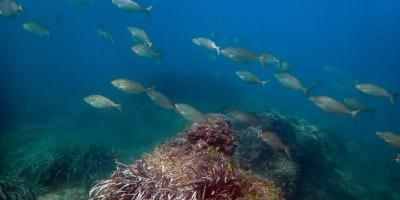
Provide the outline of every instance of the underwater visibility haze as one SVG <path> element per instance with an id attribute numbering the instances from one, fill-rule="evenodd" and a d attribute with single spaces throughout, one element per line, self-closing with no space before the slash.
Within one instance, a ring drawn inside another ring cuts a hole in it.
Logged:
<path id="1" fill-rule="evenodd" d="M 400 199 L 400 67 L 399 63 L 400 41 L 400 0 L 335 1 L 298 1 L 290 0 L 244 1 L 70 0 L 54 1 L 0 0 L 0 112 L 0 200 L 38 199 L 42 200 L 63 199 L 124 199 L 171 199 L 176 200 L 267 199 L 338 199 L 393 200 Z"/>

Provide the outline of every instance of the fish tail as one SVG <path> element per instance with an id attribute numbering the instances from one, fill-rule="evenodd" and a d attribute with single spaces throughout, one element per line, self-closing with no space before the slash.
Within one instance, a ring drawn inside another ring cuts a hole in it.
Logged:
<path id="1" fill-rule="evenodd" d="M 389 97 L 391 103 L 394 104 L 396 99 L 400 94 L 400 93 L 396 93 L 392 95 Z"/>
<path id="2" fill-rule="evenodd" d="M 144 90 L 147 92 L 153 90 L 158 86 L 155 85 L 150 87 L 149 87 Z"/>
<path id="3" fill-rule="evenodd" d="M 303 89 L 304 94 L 308 97 L 310 92 L 310 88 L 308 87 L 304 88 Z"/>
<path id="4" fill-rule="evenodd" d="M 350 112 L 352 116 L 353 119 L 357 119 L 356 118 L 361 111 L 363 111 L 363 109 L 358 109 L 360 110 L 352 111 Z"/>
<path id="5" fill-rule="evenodd" d="M 264 87 L 269 81 L 268 79 L 267 81 L 263 81 L 261 82 Z"/>
<path id="6" fill-rule="evenodd" d="M 284 145 L 284 150 L 288 158 L 291 158 L 290 149 L 290 148 L 287 144 L 285 147 Z"/>
<path id="7" fill-rule="evenodd" d="M 149 16 L 150 16 L 152 9 L 152 5 L 148 6 L 148 7 L 144 9 L 144 12 Z"/>
<path id="8" fill-rule="evenodd" d="M 264 69 L 264 66 L 266 62 L 266 55 L 265 54 L 260 56 L 259 55 L 258 59 L 261 65 L 262 69 Z"/>
<path id="9" fill-rule="evenodd" d="M 159 51 L 156 57 L 158 59 L 158 63 L 160 64 L 163 63 L 164 59 L 164 55 L 163 51 Z"/>
<path id="10" fill-rule="evenodd" d="M 303 90 L 306 96 L 308 97 L 311 90 L 312 90 L 320 85 L 320 81 L 316 81 L 308 87 L 304 88 Z"/>
<path id="11" fill-rule="evenodd" d="M 118 109 L 120 111 L 122 111 L 122 104 L 117 104 L 115 105 L 116 109 Z"/>
<path id="12" fill-rule="evenodd" d="M 280 69 L 280 60 L 279 59 L 275 59 L 275 62 L 278 69 Z"/>
<path id="13" fill-rule="evenodd" d="M 216 50 L 218 55 L 220 55 L 220 49 L 221 47 L 220 46 L 216 46 Z"/>

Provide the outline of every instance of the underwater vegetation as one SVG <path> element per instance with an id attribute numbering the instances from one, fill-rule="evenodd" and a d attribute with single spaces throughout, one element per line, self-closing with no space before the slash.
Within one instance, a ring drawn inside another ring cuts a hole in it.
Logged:
<path id="1" fill-rule="evenodd" d="M 39 195 L 44 193 L 48 190 L 46 188 L 42 186 L 24 179 L 19 178 L 21 177 L 11 176 L 0 177 L 0 199 L 5 200 L 27 200 L 34 199 Z"/>
<path id="2" fill-rule="evenodd" d="M 22 151 L 15 155 L 13 155 L 10 159 L 14 160 L 10 167 L 6 167 L 2 166 L 0 182 L 0 191 L 5 199 L 35 199 L 48 192 L 61 189 L 66 190 L 70 187 L 75 187 L 79 186 L 87 198 L 87 189 L 93 185 L 96 180 L 103 178 L 109 175 L 111 171 L 115 168 L 114 156 L 113 152 L 106 149 L 106 148 L 94 145 L 86 147 L 74 146 L 63 146 L 46 154 L 43 152 L 29 153 Z M 21 156 L 15 159 L 13 156 Z M 19 153 L 26 154 L 25 156 Z"/>
<path id="3" fill-rule="evenodd" d="M 101 181 L 90 190 L 90 199 L 177 199 L 191 199 L 195 200 L 206 199 L 257 199 L 261 200 L 276 199 L 283 199 L 283 194 L 280 189 L 272 182 L 264 178 L 258 176 L 254 176 L 251 172 L 244 171 L 234 164 L 231 156 L 234 151 L 234 131 L 227 118 L 222 115 L 211 114 L 206 116 L 209 123 L 201 125 L 194 123 L 182 133 L 177 136 L 166 143 L 157 147 L 152 153 L 145 155 L 130 166 L 117 162 L 117 170 L 113 173 L 109 179 Z"/>
<path id="4" fill-rule="evenodd" d="M 21 135 L 27 147 L 11 146 L 16 149 L 7 155 L 0 154 L 0 199 L 38 199 L 42 200 L 69 199 L 125 199 L 226 200 L 314 199 L 398 199 L 399 176 L 396 172 L 400 159 L 400 135 L 392 132 L 376 132 L 377 136 L 396 149 L 391 165 L 371 156 L 375 152 L 355 153 L 357 146 L 338 136 L 335 132 L 312 124 L 302 119 L 267 110 L 254 113 L 236 110 L 226 115 L 234 115 L 232 120 L 222 114 L 203 114 L 215 104 L 223 106 L 251 103 L 250 107 L 265 106 L 276 101 L 286 109 L 303 112 L 312 118 L 317 108 L 325 113 L 346 115 L 356 119 L 362 113 L 374 113 L 375 108 L 367 106 L 371 100 L 385 99 L 394 105 L 399 94 L 390 85 L 399 85 L 390 82 L 389 55 L 399 50 L 387 48 L 399 43 L 389 35 L 397 32 L 383 29 L 384 35 L 378 36 L 368 28 L 378 30 L 387 26 L 386 20 L 364 18 L 365 12 L 357 13 L 361 18 L 345 15 L 347 11 L 353 14 L 350 4 L 339 10 L 341 20 L 329 20 L 330 12 L 325 12 L 325 6 L 334 12 L 333 5 L 306 4 L 289 2 L 266 13 L 264 7 L 275 7 L 274 2 L 258 2 L 254 8 L 261 8 L 262 12 L 256 15 L 256 10 L 247 10 L 247 6 L 239 6 L 240 16 L 232 4 L 213 2 L 191 3 L 181 2 L 177 7 L 170 2 L 138 2 L 131 0 L 94 1 L 90 0 L 70 0 L 73 4 L 84 6 L 94 3 L 93 8 L 77 15 L 74 10 L 60 21 L 59 15 L 69 11 L 57 2 L 51 10 L 47 6 L 30 7 L 28 1 L 21 4 L 13 0 L 0 0 L 0 16 L 17 22 L 11 26 L 4 25 L 4 66 L 8 80 L 3 82 L 5 103 L 0 106 L 14 108 L 12 114 L 25 119 L 27 113 L 33 113 L 30 120 L 45 119 L 39 104 L 50 110 L 49 120 L 73 110 L 70 118 L 80 118 L 73 132 L 83 133 L 82 127 L 89 124 L 99 130 L 90 133 L 93 137 L 79 139 L 92 141 L 103 137 L 104 119 L 112 126 L 112 135 L 122 130 L 123 134 L 111 138 L 123 138 L 134 151 L 127 153 L 136 157 L 156 142 L 155 131 L 166 137 L 171 131 L 169 122 L 179 120 L 149 107 L 146 103 L 151 102 L 173 115 L 177 114 L 191 123 L 184 131 L 129 165 L 118 159 L 113 150 L 104 146 L 63 144 L 48 146 L 52 141 L 40 145 Z M 325 67 L 323 71 L 339 77 L 344 83 L 331 85 L 342 93 L 334 93 L 319 85 L 319 81 L 310 82 L 307 77 L 317 80 L 321 78 L 316 69 L 324 60 L 365 70 L 365 82 L 331 67 Z M 273 93 L 276 84 L 304 93 L 298 98 L 289 98 L 282 93 Z M 191 50 L 198 47 L 208 51 L 209 62 L 201 62 Z M 256 37 L 254 45 L 246 45 L 246 40 L 235 36 L 234 43 L 229 34 Z M 293 21 L 277 16 L 275 11 L 294 14 Z M 373 75 L 379 75 L 385 71 L 386 84 L 374 79 Z M 107 43 L 101 44 L 90 40 L 95 34 Z M 133 74 L 136 79 L 154 83 L 145 86 L 131 79 Z M 98 111 L 87 111 L 79 104 L 84 102 Z M 370 123 L 357 124 L 358 130 L 370 128 Z M 363 1 L 361 8 L 380 7 Z M 313 105 L 315 110 L 308 110 L 302 99 Z M 121 92 L 108 91 L 106 85 L 113 86 Z M 129 14 L 137 13 L 138 20 L 131 21 Z M 133 42 L 122 40 L 129 33 Z M 386 110 L 385 115 L 388 122 L 393 118 Z M 222 29 L 227 36 L 221 35 L 214 29 Z M 150 101 L 140 101 L 146 93 Z M 395 106 L 386 108 L 398 114 Z M 372 166 L 357 155 L 365 156 Z M 336 42 L 345 45 L 334 49 Z M 212 30 L 211 40 L 205 36 Z M 0 150 L 10 151 L 1 144 Z M 347 23 L 357 19 L 362 23 Z M 370 55 L 363 53 L 368 46 Z M 40 135 L 41 129 L 31 131 Z M 36 39 L 24 36 L 31 33 Z M 268 92 L 252 93 L 263 89 Z M 376 126 L 387 127 L 385 122 Z M 376 65 L 385 66 L 378 71 Z M 259 66 L 256 72 L 251 65 Z M 302 11 L 292 13 L 290 9 Z M 17 122 L 11 126 L 20 127 Z M 200 16 L 195 10 L 203 12 Z"/>

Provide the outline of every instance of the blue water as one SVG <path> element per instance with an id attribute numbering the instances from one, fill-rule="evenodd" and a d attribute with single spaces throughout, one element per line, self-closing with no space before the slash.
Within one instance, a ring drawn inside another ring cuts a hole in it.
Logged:
<path id="1" fill-rule="evenodd" d="M 40 131 L 74 138 L 82 144 L 96 143 L 120 149 L 127 162 L 136 159 L 144 152 L 148 152 L 157 144 L 181 131 L 188 123 L 181 117 L 172 112 L 161 109 L 150 102 L 145 94 L 130 96 L 115 89 L 109 82 L 114 79 L 124 77 L 138 81 L 147 86 L 155 85 L 174 102 L 191 104 L 204 113 L 216 112 L 229 108 L 240 108 L 248 110 L 277 109 L 284 113 L 300 117 L 319 125 L 330 127 L 348 140 L 356 143 L 366 157 L 366 163 L 370 163 L 368 170 L 374 170 L 376 175 L 390 168 L 394 181 L 387 176 L 370 178 L 384 180 L 379 183 L 392 188 L 399 188 L 400 166 L 392 160 L 399 151 L 391 147 L 375 136 L 376 131 L 400 132 L 400 100 L 393 105 L 386 99 L 365 96 L 346 83 L 346 77 L 353 77 L 361 81 L 380 85 L 392 92 L 400 92 L 399 72 L 400 30 L 400 2 L 396 0 L 336 1 L 210 1 L 139 1 L 143 5 L 153 5 L 153 11 L 150 16 L 140 13 L 130 13 L 120 10 L 109 1 L 94 1 L 86 6 L 78 6 L 68 1 L 20 0 L 25 12 L 20 17 L 13 19 L 0 19 L 0 86 L 2 93 L 0 99 L 0 126 L 2 133 L 1 144 L 10 143 L 6 136 L 26 127 L 43 126 Z M 191 40 L 198 36 L 210 37 L 223 47 L 240 45 L 259 54 L 270 52 L 294 66 L 294 74 L 307 85 L 319 79 L 321 85 L 313 91 L 312 95 L 327 95 L 339 100 L 349 97 L 357 97 L 368 105 L 377 108 L 376 116 L 361 115 L 355 122 L 348 116 L 338 116 L 321 111 L 299 92 L 283 87 L 273 77 L 274 65 L 262 70 L 259 63 L 255 62 L 247 65 L 236 63 L 222 56 L 212 58 L 212 54 L 194 45 Z M 163 53 L 163 62 L 137 56 L 130 49 L 135 43 L 126 29 L 126 25 L 135 25 L 145 30 L 153 41 L 154 48 Z M 124 111 L 99 111 L 87 105 L 82 99 L 89 94 L 102 94 L 124 105 Z M 236 70 L 248 70 L 271 82 L 265 87 L 245 84 L 234 75 Z M 31 20 L 39 21 L 50 29 L 50 38 L 42 39 L 24 30 L 20 25 Z M 105 41 L 95 31 L 102 26 L 106 27 L 115 36 L 115 44 Z M 10 152 L 33 141 L 21 135 L 16 143 L 4 151 Z M 328 65 L 340 71 L 341 75 L 324 72 L 323 68 Z M 35 128 L 27 128 L 26 134 L 35 135 Z M 62 125 L 48 125 L 52 123 L 61 123 Z M 212 32 L 219 34 L 213 38 Z M 344 87 L 339 89 L 333 85 Z"/>

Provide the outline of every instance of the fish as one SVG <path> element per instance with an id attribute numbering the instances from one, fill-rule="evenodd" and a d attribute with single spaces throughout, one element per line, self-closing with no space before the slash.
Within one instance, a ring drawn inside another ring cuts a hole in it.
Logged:
<path id="1" fill-rule="evenodd" d="M 316 87 L 316 85 L 313 85 L 309 87 L 304 87 L 302 83 L 302 82 L 292 75 L 288 73 L 274 73 L 275 78 L 284 86 L 288 87 L 295 90 L 301 90 L 307 95 L 309 94 L 310 90 Z"/>
<path id="2" fill-rule="evenodd" d="M 4 16 L 5 17 L 18 17 L 22 12 L 23 14 L 23 9 L 21 4 L 17 4 L 15 1 L 11 0 L 0 0 L 0 15 Z"/>
<path id="3" fill-rule="evenodd" d="M 243 124 L 254 125 L 259 124 L 261 123 L 261 119 L 253 113 L 250 112 L 237 109 L 230 111 L 230 113 L 239 123 Z"/>
<path id="4" fill-rule="evenodd" d="M 349 114 L 354 118 L 356 118 L 359 113 L 361 110 L 361 109 L 353 111 L 348 108 L 347 106 L 340 102 L 330 97 L 326 96 L 312 96 L 308 99 L 312 102 L 318 107 L 324 111 L 337 114 Z"/>
<path id="5" fill-rule="evenodd" d="M 263 65 L 272 64 L 276 64 L 278 67 L 279 68 L 280 63 L 279 59 L 270 53 L 266 53 L 262 54 L 259 58 L 263 68 L 265 66 Z"/>
<path id="6" fill-rule="evenodd" d="M 400 135 L 392 132 L 376 132 L 376 135 L 390 145 L 398 149 L 400 149 Z"/>
<path id="7" fill-rule="evenodd" d="M 216 50 L 218 55 L 220 55 L 220 47 L 216 45 L 216 43 L 210 39 L 203 37 L 197 37 L 192 39 L 192 42 L 196 45 L 209 50 Z"/>
<path id="8" fill-rule="evenodd" d="M 399 153 L 396 158 L 395 161 L 399 163 L 400 165 L 400 153 Z"/>
<path id="9" fill-rule="evenodd" d="M 155 58 L 161 60 L 162 60 L 161 55 L 159 52 L 157 52 L 150 47 L 145 44 L 138 44 L 136 45 L 135 45 L 131 48 L 133 52 L 140 56 L 145 57 L 151 58 Z"/>
<path id="10" fill-rule="evenodd" d="M 108 98 L 101 95 L 90 95 L 86 97 L 84 97 L 84 101 L 93 107 L 100 109 L 111 108 L 115 108 L 121 111 L 122 110 L 122 106 L 121 104 L 117 104 L 113 102 L 113 101 Z"/>
<path id="11" fill-rule="evenodd" d="M 238 77 L 244 81 L 248 83 L 257 84 L 265 85 L 269 82 L 268 80 L 266 81 L 260 79 L 260 78 L 253 74 L 247 71 L 237 71 L 235 72 Z"/>
<path id="12" fill-rule="evenodd" d="M 181 104 L 175 104 L 175 108 L 178 112 L 180 114 L 186 119 L 189 121 L 194 122 L 201 124 L 207 123 L 208 122 L 207 119 L 204 114 L 203 114 L 195 108 L 187 104 L 179 103 Z"/>
<path id="13" fill-rule="evenodd" d="M 32 21 L 30 22 L 24 23 L 22 26 L 25 30 L 38 36 L 42 38 L 48 38 L 49 36 L 49 31 L 46 27 L 41 24 L 37 22 Z"/>
<path id="14" fill-rule="evenodd" d="M 371 108 L 367 107 L 364 103 L 355 98 L 346 98 L 345 97 L 344 102 L 350 110 L 362 110 L 359 112 L 365 113 L 369 113 L 373 116 L 375 116 L 376 108 Z"/>
<path id="15" fill-rule="evenodd" d="M 136 2 L 131 0 L 112 0 L 112 3 L 118 7 L 119 8 L 126 11 L 131 12 L 143 12 L 149 15 L 151 13 L 152 9 L 152 5 L 151 5 L 146 8 L 144 8 Z"/>
<path id="16" fill-rule="evenodd" d="M 121 91 L 130 94 L 139 94 L 143 92 L 146 92 L 150 90 L 155 88 L 157 86 L 153 86 L 149 88 L 146 88 L 141 84 L 135 81 L 126 79 L 124 78 L 120 78 L 112 81 L 111 82 L 112 85 Z"/>
<path id="17" fill-rule="evenodd" d="M 264 132 L 259 133 L 259 137 L 271 147 L 275 150 L 284 150 L 284 151 L 289 159 L 290 157 L 290 150 L 288 145 L 284 144 L 279 136 L 274 132 L 266 131 L 262 131 Z"/>
<path id="18" fill-rule="evenodd" d="M 288 72 L 293 71 L 293 66 L 288 63 L 289 62 L 284 61 L 282 62 L 280 62 L 278 66 L 278 71 L 283 72 Z"/>
<path id="19" fill-rule="evenodd" d="M 141 42 L 145 44 L 149 47 L 153 46 L 152 45 L 152 43 L 149 38 L 146 32 L 143 30 L 137 27 L 131 25 L 130 24 L 127 28 L 132 37 L 136 40 Z"/>
<path id="20" fill-rule="evenodd" d="M 104 39 L 113 43 L 115 42 L 114 38 L 109 30 L 108 30 L 104 27 L 102 27 L 97 30 L 98 35 Z"/>
<path id="21" fill-rule="evenodd" d="M 161 107 L 166 109 L 170 109 L 174 110 L 175 108 L 171 101 L 162 93 L 157 91 L 154 89 L 150 89 L 146 91 L 150 99 L 157 105 Z"/>
<path id="22" fill-rule="evenodd" d="M 254 61 L 259 61 L 262 67 L 264 67 L 264 65 L 266 62 L 266 57 L 265 55 L 259 56 L 249 50 L 239 47 L 228 47 L 220 50 L 221 54 L 234 61 L 240 63 L 244 64 L 248 64 Z"/>
<path id="23" fill-rule="evenodd" d="M 385 89 L 379 86 L 373 84 L 369 84 L 368 83 L 364 84 L 358 84 L 355 86 L 356 88 L 357 89 L 365 94 L 372 96 L 376 96 L 389 98 L 390 102 L 393 104 L 394 104 L 395 98 L 399 96 L 399 94 L 391 94 Z"/>

